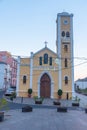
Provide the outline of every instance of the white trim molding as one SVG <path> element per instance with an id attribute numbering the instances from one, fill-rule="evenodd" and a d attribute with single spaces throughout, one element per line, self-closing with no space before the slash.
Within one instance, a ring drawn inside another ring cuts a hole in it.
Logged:
<path id="1" fill-rule="evenodd" d="M 71 40 L 71 53 L 72 65 L 72 71 L 71 69 L 72 76 L 71 74 L 72 78 L 72 95 L 73 97 L 75 93 L 74 88 L 74 60 L 73 59 L 74 55 L 73 52 L 74 54 L 73 48 L 74 50 L 73 45 L 74 47 L 73 38 L 73 15 L 71 15 L 70 20 L 70 25 L 71 23 L 70 28 Z"/>
<path id="2" fill-rule="evenodd" d="M 18 94 L 19 91 L 19 87 L 20 77 L 20 56 L 18 56 L 17 65 L 17 79 L 16 90 L 17 96 L 19 96 L 19 92 Z"/>
<path id="3" fill-rule="evenodd" d="M 59 15 L 57 15 L 57 30 L 58 28 L 57 33 L 58 31 L 57 37 L 57 41 L 58 41 L 57 45 L 58 49 L 57 47 L 58 51 L 57 53 L 58 53 L 59 62 L 58 67 L 58 89 L 62 89 L 62 85 L 61 72 L 61 16 Z"/>
<path id="4" fill-rule="evenodd" d="M 33 77 L 33 52 L 31 52 L 30 63 L 30 88 L 32 88 L 32 86 L 33 82 L 32 84 L 33 80 L 32 81 Z"/>

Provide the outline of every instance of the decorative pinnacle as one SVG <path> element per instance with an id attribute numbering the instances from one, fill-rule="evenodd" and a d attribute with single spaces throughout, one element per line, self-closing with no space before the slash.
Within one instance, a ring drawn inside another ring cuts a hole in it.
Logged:
<path id="1" fill-rule="evenodd" d="M 45 43 L 45 47 L 47 47 L 48 42 L 47 41 L 43 42 Z"/>

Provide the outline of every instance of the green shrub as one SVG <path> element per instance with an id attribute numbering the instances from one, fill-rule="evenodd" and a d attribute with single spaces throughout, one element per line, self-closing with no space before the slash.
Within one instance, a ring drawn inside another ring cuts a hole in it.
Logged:
<path id="1" fill-rule="evenodd" d="M 57 93 L 58 93 L 58 96 L 62 96 L 63 91 L 60 89 L 59 89 Z"/>
<path id="2" fill-rule="evenodd" d="M 38 96 L 34 96 L 34 99 L 35 101 L 38 100 L 43 102 L 44 98 L 45 97 L 41 97 L 39 98 Z"/>
<path id="3" fill-rule="evenodd" d="M 76 102 L 80 102 L 80 97 L 79 99 L 76 95 L 75 100 Z"/>
<path id="4" fill-rule="evenodd" d="M 7 105 L 8 103 L 6 99 L 2 98 L 0 100 L 0 110 L 4 109 L 3 108 L 7 109 Z"/>
<path id="5" fill-rule="evenodd" d="M 28 90 L 28 94 L 32 94 L 32 88 L 29 88 Z"/>
<path id="6" fill-rule="evenodd" d="M 13 92 L 12 95 L 13 98 L 16 98 L 16 92 Z"/>

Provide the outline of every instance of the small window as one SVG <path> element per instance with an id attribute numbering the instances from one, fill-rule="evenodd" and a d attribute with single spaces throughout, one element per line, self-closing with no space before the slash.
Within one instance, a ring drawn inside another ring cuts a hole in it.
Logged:
<path id="1" fill-rule="evenodd" d="M 66 32 L 66 37 L 70 37 L 70 33 L 68 32 Z"/>
<path id="2" fill-rule="evenodd" d="M 68 67 L 67 62 L 67 58 L 65 58 L 65 67 Z"/>
<path id="3" fill-rule="evenodd" d="M 49 65 L 52 65 L 52 57 L 50 57 L 49 60 Z"/>
<path id="4" fill-rule="evenodd" d="M 69 84 L 68 83 L 68 76 L 65 76 L 65 85 Z"/>
<path id="5" fill-rule="evenodd" d="M 63 38 L 65 36 L 65 32 L 63 30 L 61 35 L 62 35 Z"/>
<path id="6" fill-rule="evenodd" d="M 42 65 L 42 57 L 39 57 L 39 65 Z"/>
<path id="7" fill-rule="evenodd" d="M 64 52 L 68 52 L 68 45 L 64 45 Z"/>
<path id="8" fill-rule="evenodd" d="M 23 84 L 26 84 L 26 76 L 23 76 Z"/>
<path id="9" fill-rule="evenodd" d="M 48 64 L 48 54 L 44 54 L 44 64 Z"/>

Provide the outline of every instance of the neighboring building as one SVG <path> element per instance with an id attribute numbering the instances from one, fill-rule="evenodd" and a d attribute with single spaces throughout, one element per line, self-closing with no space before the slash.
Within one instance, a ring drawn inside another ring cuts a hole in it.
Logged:
<path id="1" fill-rule="evenodd" d="M 7 64 L 3 62 L 0 62 L 0 89 L 6 88 L 5 87 L 7 83 L 8 82 L 5 82 L 6 71 L 4 70 L 7 68 Z"/>
<path id="2" fill-rule="evenodd" d="M 78 88 L 83 89 L 87 88 L 87 77 L 85 78 L 76 80 L 75 83 L 75 90 L 80 89 Z"/>
<path id="3" fill-rule="evenodd" d="M 11 71 L 11 87 L 16 87 L 17 79 L 17 60 L 13 58 L 12 58 Z"/>
<path id="4" fill-rule="evenodd" d="M 11 74 L 10 73 L 10 65 L 7 64 L 3 62 L 0 62 L 0 89 L 4 89 L 5 87 L 5 89 L 9 87 L 10 85 Z"/>
<path id="5" fill-rule="evenodd" d="M 16 82 L 17 78 L 16 80 L 17 76 L 17 60 L 13 58 L 11 54 L 9 52 L 5 51 L 0 51 L 0 62 L 1 62 L 8 64 L 6 65 L 9 66 L 8 70 L 9 68 L 9 72 L 7 74 L 9 73 L 10 74 L 9 81 L 9 86 L 14 87 L 16 87 Z M 7 80 L 7 82 L 8 82 L 8 81 Z"/>
<path id="6" fill-rule="evenodd" d="M 44 97 L 51 98 L 56 98 L 58 97 L 57 93 L 58 89 L 62 89 L 63 90 L 63 94 L 62 98 L 66 98 L 68 93 L 69 98 L 73 96 L 72 94 L 74 93 L 74 78 L 73 59 L 73 14 L 68 14 L 70 13 L 62 12 L 64 13 L 59 13 L 57 16 L 56 25 L 57 23 L 57 33 L 56 48 L 57 52 L 56 53 L 49 49 L 45 42 L 45 47 L 35 53 L 32 52 L 30 57 L 28 58 L 24 58 L 18 57 L 18 62 L 17 81 L 17 96 L 25 97 L 29 96 L 28 95 L 27 91 L 29 87 L 33 89 L 33 93 L 32 96 Z"/>

